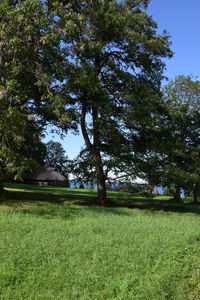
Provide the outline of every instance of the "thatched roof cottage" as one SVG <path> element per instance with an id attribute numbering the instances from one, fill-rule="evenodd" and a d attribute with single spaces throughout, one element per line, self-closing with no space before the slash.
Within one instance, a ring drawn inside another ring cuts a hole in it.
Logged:
<path id="1" fill-rule="evenodd" d="M 37 170 L 29 172 L 27 172 L 24 178 L 24 183 L 37 185 L 42 186 L 66 186 L 66 179 L 62 174 L 55 170 L 55 168 L 45 165 L 45 166 Z"/>

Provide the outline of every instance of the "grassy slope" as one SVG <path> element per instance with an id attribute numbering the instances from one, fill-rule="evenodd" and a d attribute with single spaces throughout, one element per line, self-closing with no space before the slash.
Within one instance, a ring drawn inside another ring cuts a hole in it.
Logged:
<path id="1" fill-rule="evenodd" d="M 33 185 L 23 184 L 10 183 L 6 183 L 5 186 L 7 190 L 24 191 L 46 192 L 50 193 L 63 194 L 77 196 L 84 196 L 95 197 L 97 193 L 95 190 L 87 189 L 77 189 L 73 188 L 57 187 L 45 187 Z M 108 191 L 108 197 L 111 198 L 117 198 L 121 196 L 118 192 L 112 191 Z M 126 198 L 129 199 L 140 199 L 140 200 L 144 198 L 143 196 L 136 194 L 134 195 L 127 195 Z M 169 200 L 171 196 L 167 196 L 159 195 L 155 197 L 155 200 Z"/>
<path id="2" fill-rule="evenodd" d="M 49 187 L 33 185 L 24 184 L 12 183 L 6 183 L 5 186 L 6 189 L 9 190 L 24 191 L 30 191 L 41 192 L 59 194 L 75 195 L 82 196 L 80 195 L 89 196 L 95 196 L 96 194 L 96 192 L 92 190 L 88 189 L 77 189 L 61 187 L 57 187 L 49 186 Z"/>
<path id="3" fill-rule="evenodd" d="M 54 299 L 68 300 L 81 299 L 100 299 L 131 299 L 152 300 L 173 299 L 182 300 L 186 299 L 193 300 L 200 299 L 200 268 L 200 222 L 199 215 L 189 213 L 181 214 L 122 208 L 81 207 L 72 203 L 70 198 L 45 195 L 37 195 L 25 193 L 11 192 L 8 199 L 0 204 L 0 299 L 6 300 L 31 299 L 45 300 Z"/>

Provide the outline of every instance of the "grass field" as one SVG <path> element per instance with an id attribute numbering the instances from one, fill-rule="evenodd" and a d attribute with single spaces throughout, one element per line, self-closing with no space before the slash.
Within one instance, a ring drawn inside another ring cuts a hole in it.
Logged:
<path id="1" fill-rule="evenodd" d="M 75 189 L 75 197 L 54 194 L 30 193 L 24 186 L 24 190 L 9 186 L 8 199 L 0 201 L 0 299 L 5 300 L 47 300 L 51 299 L 72 300 L 78 299 L 83 300 L 108 300 L 112 299 L 127 300 L 137 299 L 144 300 L 162 300 L 166 299 L 189 300 L 195 300 L 200 299 L 200 219 L 198 210 L 194 213 L 180 213 L 149 210 L 131 209 L 121 207 L 115 208 L 104 208 L 92 206 L 82 206 L 75 203 L 80 200 L 84 201 Z M 85 190 L 85 197 L 90 192 Z M 48 191 L 43 187 L 43 192 Z"/>
<path id="2" fill-rule="evenodd" d="M 96 196 L 96 190 L 86 189 L 58 187 L 50 187 L 52 186 L 47 187 L 34 185 L 22 184 L 10 183 L 6 183 L 5 186 L 7 190 L 24 191 L 44 192 L 47 193 L 61 194 L 70 196 L 71 195 L 76 196 L 74 195 L 83 196 L 87 196 L 92 197 Z M 113 191 L 108 191 L 108 197 L 111 198 L 117 198 L 123 194 Z M 128 195 L 127 193 L 126 198 L 127 199 L 144 199 L 144 197 L 138 194 Z M 170 196 L 157 195 L 154 200 L 162 200 L 160 201 L 170 200 Z M 126 194 L 122 195 L 125 196 L 125 195 Z"/>

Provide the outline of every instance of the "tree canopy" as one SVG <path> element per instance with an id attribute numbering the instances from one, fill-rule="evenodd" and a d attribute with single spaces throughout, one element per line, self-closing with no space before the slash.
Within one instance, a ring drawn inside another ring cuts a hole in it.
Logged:
<path id="1" fill-rule="evenodd" d="M 55 65 L 58 61 L 59 53 L 59 42 L 51 27 L 51 18 L 47 17 L 47 13 L 44 8 L 42 1 L 33 0 L 23 1 L 13 1 L 5 0 L 0 2 L 0 174 L 0 178 L 12 170 L 17 178 L 21 177 L 25 169 L 35 164 L 38 160 L 35 153 L 41 152 L 41 146 L 40 139 L 43 127 L 46 122 L 50 110 L 46 99 L 50 97 L 50 92 L 49 88 L 55 73 Z"/>
<path id="2" fill-rule="evenodd" d="M 53 88 L 58 95 L 51 105 L 60 109 L 60 123 L 66 123 L 65 114 L 71 112 L 70 125 L 76 129 L 80 126 L 90 158 L 95 170 L 98 187 L 98 202 L 106 203 L 106 193 L 105 182 L 107 178 L 106 165 L 111 166 L 120 172 L 131 156 L 135 155 L 128 145 L 128 139 L 129 129 L 126 122 L 128 114 L 133 119 L 142 120 L 140 126 L 142 127 L 149 109 L 158 97 L 164 64 L 161 58 L 170 57 L 172 53 L 169 48 L 170 44 L 168 37 L 164 32 L 162 36 L 157 33 L 157 25 L 145 11 L 148 1 L 105 1 L 101 0 L 89 1 L 71 1 L 59 2 L 51 1 L 53 10 L 57 17 L 57 25 L 59 29 L 62 47 L 63 61 L 63 81 Z M 143 110 L 138 114 L 139 106 Z M 144 92 L 137 94 L 139 90 Z M 152 100 L 149 95 L 153 96 Z"/>
<path id="3" fill-rule="evenodd" d="M 95 171 L 98 188 L 98 202 L 106 204 L 106 190 L 107 170 L 113 168 L 117 172 L 121 172 L 131 161 L 135 153 L 129 142 L 131 133 L 138 137 L 154 115 L 155 105 L 159 103 L 159 96 L 163 70 L 165 66 L 162 59 L 171 56 L 169 37 L 165 32 L 160 36 L 157 32 L 157 25 L 146 12 L 149 0 L 126 0 L 122 1 L 110 0 L 64 1 L 50 0 L 46 1 L 36 0 L 15 1 L 3 0 L 0 6 L 0 29 L 1 43 L 0 47 L 1 89 L 1 101 L 3 110 L 7 112 L 12 108 L 18 114 L 23 117 L 34 113 L 37 124 L 41 128 L 49 121 L 60 126 L 64 130 L 72 129 L 77 132 L 80 127 L 90 159 Z"/>
<path id="4" fill-rule="evenodd" d="M 156 122 L 152 127 L 153 133 L 146 136 L 146 149 L 140 154 L 140 168 L 152 184 L 168 187 L 174 194 L 174 199 L 180 200 L 180 193 L 181 189 L 192 192 L 196 201 L 199 194 L 199 167 L 200 151 L 199 147 L 200 143 L 200 83 L 198 79 L 191 76 L 187 76 L 179 75 L 163 87 L 163 100 L 164 114 L 157 115 Z"/>
<path id="5" fill-rule="evenodd" d="M 175 80 L 170 82 L 164 89 L 164 100 L 167 104 L 169 109 L 169 120 L 165 125 L 169 130 L 171 137 L 169 140 L 167 150 L 167 157 L 165 165 L 165 173 L 168 184 L 174 185 L 178 188 L 182 188 L 193 192 L 195 202 L 200 194 L 200 185 L 199 187 L 200 175 L 199 171 L 200 165 L 200 82 L 198 79 L 191 76 L 186 76 L 180 75 L 175 78 Z"/>
<path id="6" fill-rule="evenodd" d="M 65 176 L 67 181 L 69 174 L 69 161 L 65 151 L 61 144 L 61 143 L 50 140 L 49 142 L 45 144 L 46 149 L 46 153 L 44 158 L 44 162 L 50 166 L 55 168 L 58 171 L 64 176 Z"/>

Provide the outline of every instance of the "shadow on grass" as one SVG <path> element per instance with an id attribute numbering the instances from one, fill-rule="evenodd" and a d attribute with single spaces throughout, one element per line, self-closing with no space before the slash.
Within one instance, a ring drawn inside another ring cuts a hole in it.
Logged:
<path id="1" fill-rule="evenodd" d="M 80 215 L 80 211 L 78 209 L 70 207 L 63 206 L 61 207 L 45 207 L 41 208 L 37 207 L 35 208 L 23 209 L 15 211 L 15 213 L 18 212 L 21 214 L 26 215 L 34 216 L 38 217 L 42 217 L 46 219 L 58 218 L 67 219 L 73 219 Z"/>
<path id="2" fill-rule="evenodd" d="M 74 197 L 70 197 L 70 195 L 58 195 L 46 193 L 35 192 L 31 192 L 13 191 L 7 191 L 4 199 L 5 199 L 6 202 L 19 201 L 27 202 L 32 201 L 48 202 L 53 203 L 61 204 L 64 202 L 69 201 L 67 202 L 72 202 L 79 199 L 81 196 Z"/>
<path id="3" fill-rule="evenodd" d="M 160 206 L 156 205 L 156 206 L 144 204 L 142 205 L 120 205 L 120 204 L 115 207 L 102 207 L 94 205 L 87 206 L 82 204 L 84 203 L 78 202 L 75 207 L 68 205 L 63 205 L 51 207 L 38 207 L 25 209 L 21 209 L 17 210 L 19 213 L 23 213 L 25 215 L 29 215 L 47 218 L 49 219 L 54 217 L 58 218 L 67 219 L 73 219 L 77 217 L 85 217 L 89 213 L 96 213 L 105 215 L 128 216 L 132 214 L 127 211 L 122 208 L 136 209 L 144 210 L 146 214 L 151 213 L 161 212 L 165 213 L 169 212 L 169 213 L 173 212 L 178 213 L 187 213 L 200 214 L 200 208 L 184 206 L 164 206 L 160 205 Z"/>
<path id="4" fill-rule="evenodd" d="M 111 203 L 110 207 L 105 207 L 97 206 L 92 198 L 80 195 L 76 197 L 68 195 L 55 195 L 36 192 L 6 191 L 6 197 L 0 203 L 5 205 L 13 211 L 32 215 L 43 216 L 48 218 L 57 216 L 65 219 L 68 218 L 73 218 L 78 215 L 84 215 L 84 211 L 89 211 L 101 213 L 106 214 L 125 215 L 129 215 L 127 211 L 121 210 L 119 208 L 139 209 L 144 210 L 151 212 L 156 211 L 172 212 L 183 213 L 189 213 L 200 214 L 200 203 L 196 205 L 189 204 L 185 204 L 177 203 L 173 201 L 158 201 L 154 200 L 150 201 L 138 199 L 132 200 L 116 200 L 110 199 Z M 75 205 L 77 207 L 72 207 L 71 205 Z"/>
<path id="5" fill-rule="evenodd" d="M 90 207 L 84 207 L 84 210 L 80 207 L 61 206 L 63 207 L 40 208 L 24 209 L 23 209 L 15 211 L 21 213 L 25 215 L 29 215 L 33 216 L 42 217 L 49 219 L 54 218 L 70 219 L 74 219 L 77 217 L 84 217 L 90 214 L 91 212 L 106 215 L 107 215 L 129 216 L 130 215 L 127 211 L 121 210 L 118 208 L 113 208 L 95 207 L 96 206 Z"/>
<path id="6" fill-rule="evenodd" d="M 138 209 L 150 211 L 159 211 L 170 212 L 185 213 L 189 213 L 200 214 L 200 203 L 196 205 L 190 204 L 185 204 L 179 203 L 181 204 L 171 201 L 167 201 L 166 203 L 160 202 L 159 203 L 153 202 L 147 203 L 147 201 L 136 201 L 132 203 L 130 203 L 130 201 L 127 203 L 123 201 L 121 203 L 119 200 L 118 205 L 118 207 L 126 207 L 130 209 Z"/>
<path id="7" fill-rule="evenodd" d="M 34 193 L 14 191 L 7 191 L 5 199 L 1 199 L 0 204 L 5 207 L 4 211 L 11 213 L 20 213 L 26 215 L 32 215 L 40 217 L 48 218 L 59 217 L 57 218 L 70 219 L 74 218 L 77 216 L 81 216 L 85 217 L 88 212 L 96 212 L 104 214 L 129 215 L 129 213 L 118 209 L 115 207 L 110 208 L 102 207 L 94 205 L 93 201 L 91 197 L 83 197 L 79 196 L 75 197 L 56 195 L 47 194 L 39 193 Z"/>

